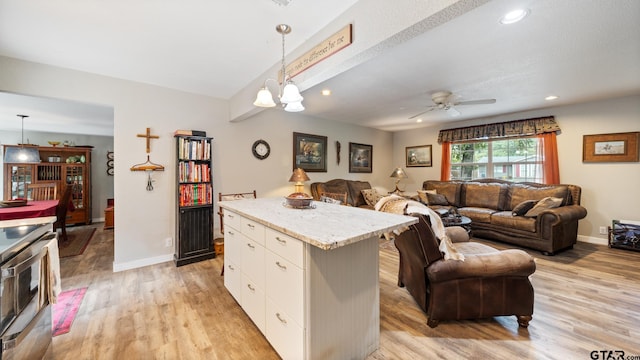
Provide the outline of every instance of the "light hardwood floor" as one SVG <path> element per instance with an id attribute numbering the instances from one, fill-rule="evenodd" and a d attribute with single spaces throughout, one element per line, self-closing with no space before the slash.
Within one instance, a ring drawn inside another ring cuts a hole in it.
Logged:
<path id="1" fill-rule="evenodd" d="M 537 270 L 532 277 L 536 297 L 533 318 L 528 329 L 519 328 L 514 316 L 470 321 L 445 321 L 433 330 L 426 325 L 426 317 L 404 288 L 396 287 L 398 256 L 393 247 L 382 246 L 380 251 L 381 321 L 380 348 L 368 359 L 592 359 L 590 352 L 604 350 L 624 350 L 626 355 L 640 355 L 640 253 L 578 242 L 574 249 L 549 257 L 529 251 L 536 258 Z M 83 255 L 61 259 L 62 290 L 89 287 L 70 332 L 53 338 L 53 359 L 278 359 L 277 354 L 225 289 L 220 275 L 222 257 L 177 268 L 171 262 L 118 273 L 112 273 L 113 253 L 113 230 L 102 231 L 102 224 L 95 224 L 97 231 Z M 509 247 L 499 243 L 481 241 L 499 248 Z"/>

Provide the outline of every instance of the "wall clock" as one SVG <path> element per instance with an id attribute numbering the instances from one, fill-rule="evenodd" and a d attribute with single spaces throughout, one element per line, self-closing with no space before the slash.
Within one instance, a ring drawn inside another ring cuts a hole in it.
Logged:
<path id="1" fill-rule="evenodd" d="M 264 140 L 260 139 L 260 140 L 255 141 L 252 146 L 252 151 L 254 156 L 259 159 L 262 160 L 267 158 L 270 154 L 270 147 L 268 143 Z"/>

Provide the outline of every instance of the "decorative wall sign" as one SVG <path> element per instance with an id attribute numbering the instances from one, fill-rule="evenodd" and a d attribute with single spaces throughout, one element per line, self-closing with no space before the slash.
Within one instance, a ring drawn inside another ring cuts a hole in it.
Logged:
<path id="1" fill-rule="evenodd" d="M 626 133 L 615 133 L 609 134 L 587 135 L 583 135 L 583 162 L 639 162 L 639 148 L 640 132 L 628 132 Z"/>
<path id="2" fill-rule="evenodd" d="M 327 152 L 327 137 L 323 136 L 299 133 L 293 132 L 293 169 L 300 168 L 308 172 L 326 172 L 327 170 L 326 162 Z"/>
<path id="3" fill-rule="evenodd" d="M 432 145 L 421 145 L 417 146 L 406 147 L 406 167 L 432 167 Z"/>
<path id="4" fill-rule="evenodd" d="M 352 24 L 349 24 L 306 53 L 289 64 L 286 68 L 286 74 L 291 78 L 330 56 L 341 50 L 352 43 Z M 280 70 L 279 75 L 279 80 L 282 81 L 282 74 Z"/>
<path id="5" fill-rule="evenodd" d="M 349 142 L 349 151 L 350 155 L 349 164 L 349 173 L 372 173 L 372 145 L 368 145 Z"/>

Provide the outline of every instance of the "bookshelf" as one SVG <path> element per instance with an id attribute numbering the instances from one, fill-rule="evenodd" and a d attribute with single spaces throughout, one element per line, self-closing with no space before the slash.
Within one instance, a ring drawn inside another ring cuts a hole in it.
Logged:
<path id="1" fill-rule="evenodd" d="M 176 185 L 177 189 L 176 234 L 174 262 L 179 266 L 215 257 L 213 241 L 213 194 L 212 171 L 212 137 L 182 135 L 175 135 L 176 143 Z"/>

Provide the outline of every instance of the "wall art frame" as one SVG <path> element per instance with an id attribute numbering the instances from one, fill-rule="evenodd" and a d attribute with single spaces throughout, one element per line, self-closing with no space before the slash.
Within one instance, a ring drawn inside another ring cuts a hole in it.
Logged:
<path id="1" fill-rule="evenodd" d="M 638 162 L 640 157 L 640 132 L 628 132 L 624 133 L 597 134 L 593 135 L 583 135 L 583 162 Z"/>
<path id="2" fill-rule="evenodd" d="M 300 168 L 308 172 L 327 172 L 327 136 L 316 135 L 294 132 L 293 135 L 293 170 Z"/>
<path id="3" fill-rule="evenodd" d="M 432 145 L 421 145 L 417 146 L 410 146 L 405 148 L 406 167 L 432 167 Z"/>
<path id="4" fill-rule="evenodd" d="M 349 147 L 349 173 L 372 173 L 372 145 L 362 144 L 349 142 Z"/>

